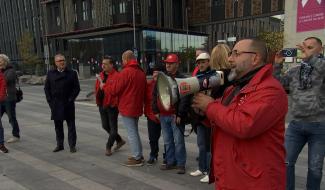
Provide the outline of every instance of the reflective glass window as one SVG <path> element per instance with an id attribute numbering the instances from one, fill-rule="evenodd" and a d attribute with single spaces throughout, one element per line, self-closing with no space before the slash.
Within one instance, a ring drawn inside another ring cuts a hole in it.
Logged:
<path id="1" fill-rule="evenodd" d="M 161 50 L 161 43 L 162 39 L 161 38 L 161 33 L 163 32 L 154 32 L 156 33 L 155 37 L 156 41 L 156 48 L 157 50 Z"/>
<path id="2" fill-rule="evenodd" d="M 167 52 L 171 52 L 172 50 L 172 37 L 171 33 L 166 33 L 166 48 Z"/>
<path id="3" fill-rule="evenodd" d="M 161 32 L 161 50 L 164 51 L 165 51 L 166 47 L 167 49 L 166 44 L 166 33 L 165 32 Z"/>

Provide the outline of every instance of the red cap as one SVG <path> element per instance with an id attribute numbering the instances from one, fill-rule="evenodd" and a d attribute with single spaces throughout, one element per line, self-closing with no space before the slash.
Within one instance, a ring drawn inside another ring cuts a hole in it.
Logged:
<path id="1" fill-rule="evenodd" d="M 177 55 L 175 54 L 168 54 L 166 59 L 163 61 L 166 63 L 179 63 L 179 59 Z"/>

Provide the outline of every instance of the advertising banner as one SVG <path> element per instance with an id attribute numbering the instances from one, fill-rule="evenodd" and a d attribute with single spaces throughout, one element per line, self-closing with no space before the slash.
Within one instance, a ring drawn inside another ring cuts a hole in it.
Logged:
<path id="1" fill-rule="evenodd" d="M 325 27 L 325 0 L 298 0 L 297 13 L 297 24 L 296 31 L 298 32 L 302 32 L 315 30 L 324 29 Z"/>

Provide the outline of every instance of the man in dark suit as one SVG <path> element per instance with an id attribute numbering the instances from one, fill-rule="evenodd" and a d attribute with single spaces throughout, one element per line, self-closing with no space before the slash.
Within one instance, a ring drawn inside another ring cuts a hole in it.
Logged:
<path id="1" fill-rule="evenodd" d="M 64 119 L 67 123 L 68 129 L 68 140 L 70 148 L 70 152 L 72 153 L 76 152 L 76 138 L 77 138 L 75 126 L 75 107 L 74 102 L 80 91 L 80 87 L 78 77 L 76 72 L 67 68 L 64 55 L 58 54 L 54 56 L 56 68 L 52 70 L 47 73 L 47 78 L 45 84 L 44 91 L 45 89 L 46 98 L 51 110 L 51 119 L 54 120 L 56 136 L 57 145 L 53 152 L 64 150 L 64 136 L 63 123 Z"/>

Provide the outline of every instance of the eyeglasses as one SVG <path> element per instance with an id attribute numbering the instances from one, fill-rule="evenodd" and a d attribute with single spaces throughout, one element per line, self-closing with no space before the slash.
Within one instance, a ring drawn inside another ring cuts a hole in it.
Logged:
<path id="1" fill-rule="evenodd" d="M 246 53 L 247 54 L 257 54 L 257 52 L 243 51 L 232 50 L 232 52 L 231 50 L 228 54 L 228 57 L 235 56 L 233 57 L 238 57 L 242 54 Z"/>
<path id="2" fill-rule="evenodd" d="M 54 62 L 64 62 L 66 60 L 62 59 L 64 60 L 57 60 Z"/>

